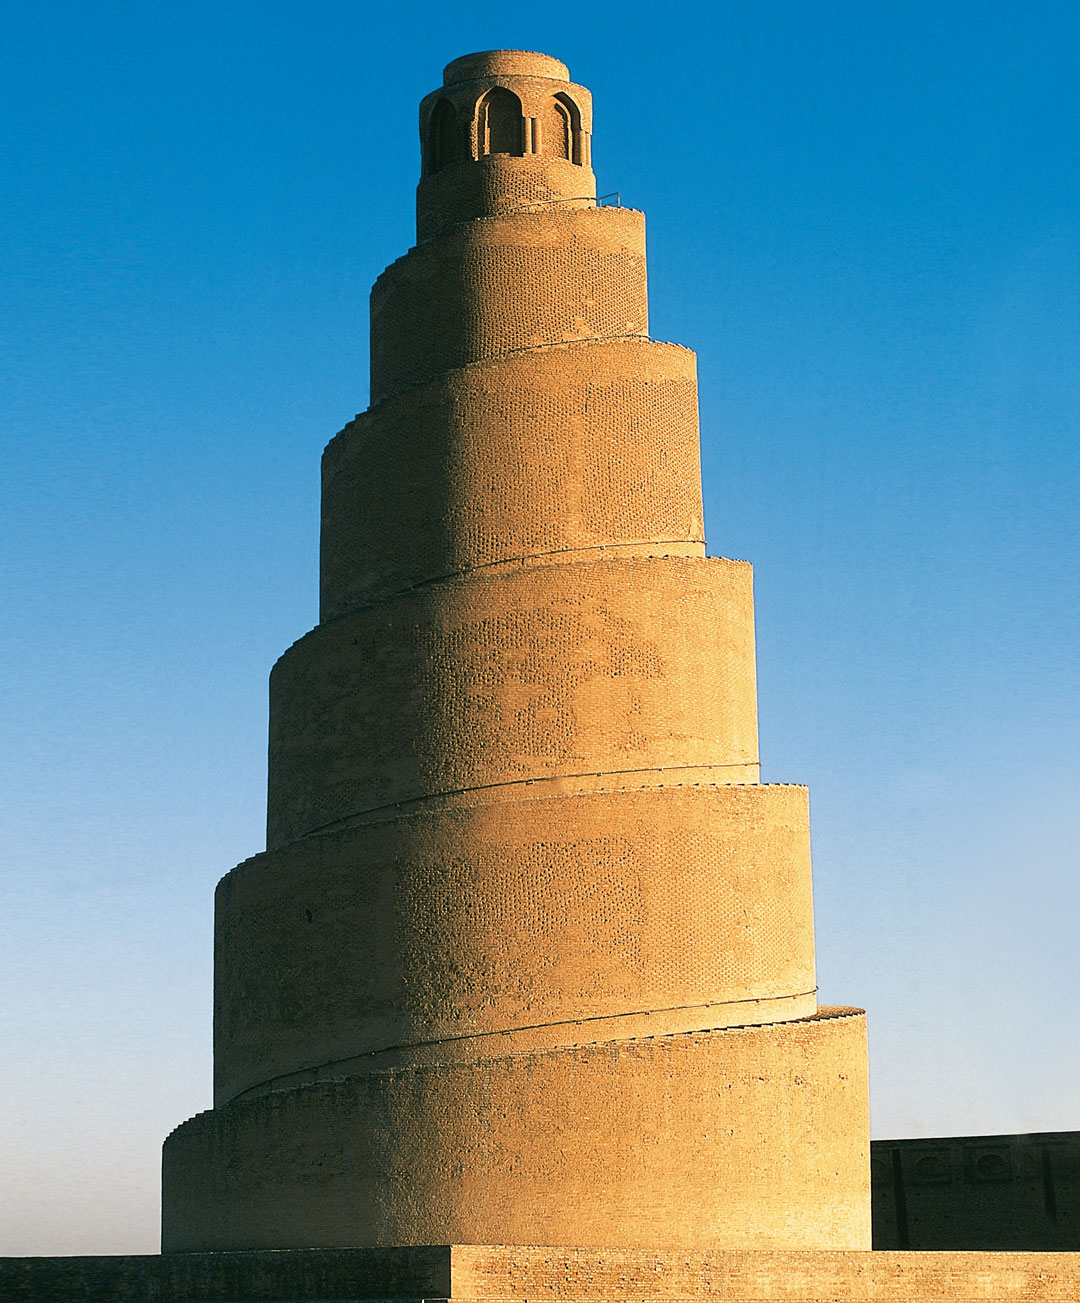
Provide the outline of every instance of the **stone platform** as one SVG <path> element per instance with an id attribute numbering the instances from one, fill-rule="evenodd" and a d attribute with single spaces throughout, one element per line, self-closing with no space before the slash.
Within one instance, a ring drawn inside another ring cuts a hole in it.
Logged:
<path id="1" fill-rule="evenodd" d="M 701 1253 L 690 1250 L 650 1251 L 579 1247 L 429 1246 L 168 1254 L 153 1256 L 0 1259 L 0 1299 L 5 1303 L 257 1303 L 353 1303 L 360 1300 L 463 1301 L 514 1303 L 555 1300 L 578 1303 L 691 1303 L 931 1303 L 1076 1303 L 1080 1298 L 1080 1253 L 951 1253 L 740 1250 Z"/>

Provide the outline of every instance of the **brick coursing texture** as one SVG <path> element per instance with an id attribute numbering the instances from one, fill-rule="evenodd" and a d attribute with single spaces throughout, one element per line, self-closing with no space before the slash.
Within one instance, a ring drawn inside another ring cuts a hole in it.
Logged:
<path id="1" fill-rule="evenodd" d="M 745 1250 L 704 1253 L 691 1248 L 675 1251 L 446 1245 L 425 1247 L 196 1253 L 135 1257 L 0 1259 L 0 1297 L 7 1303 L 281 1303 L 346 1303 L 350 1300 L 396 1300 L 524 1303 L 538 1299 L 601 1303 L 708 1300 L 719 1303 L 1006 1303 L 1076 1303 L 1080 1282 L 1076 1253 L 926 1253 Z"/>
<path id="2" fill-rule="evenodd" d="M 806 792 L 759 785 L 751 566 L 704 555 L 694 354 L 648 338 L 644 220 L 640 212 L 592 204 L 591 100 L 555 60 L 506 52 L 457 62 L 422 107 L 418 245 L 379 276 L 371 295 L 371 407 L 331 441 L 324 458 L 321 623 L 285 653 L 271 675 L 267 852 L 235 869 L 217 891 L 215 1109 L 177 1128 L 164 1147 L 163 1245 L 182 1250 L 439 1242 L 869 1248 L 870 1226 L 865 1026 L 861 1010 L 817 1011 Z"/>
<path id="3" fill-rule="evenodd" d="M 800 787 L 759 785 L 750 566 L 704 556 L 693 354 L 648 338 L 644 221 L 636 212 L 593 206 L 590 96 L 549 57 L 504 51 L 457 60 L 422 106 L 417 246 L 380 276 L 372 294 L 372 406 L 335 437 L 325 452 L 320 625 L 286 652 L 272 674 L 267 852 L 238 866 L 218 887 L 215 1108 L 178 1127 L 164 1146 L 163 1246 L 169 1250 L 281 1249 L 389 1244 L 499 1244 L 500 1248 L 450 1248 L 446 1295 L 465 1298 L 1054 1299 L 1075 1296 L 1075 1260 L 1044 1255 L 871 1254 L 865 1023 L 861 1010 L 816 1008 L 806 794 Z"/>
<path id="4" fill-rule="evenodd" d="M 1080 1250 L 1080 1132 L 1050 1133 L 877 1141 L 872 1144 L 873 1239 L 875 1248 L 933 1250 L 976 1249 Z"/>
<path id="5" fill-rule="evenodd" d="M 381 276 L 373 295 L 373 406 L 332 441 L 325 454 L 321 622 L 273 672 L 268 851 L 239 866 L 218 885 L 214 1109 L 185 1122 L 165 1142 L 162 1245 L 162 1257 L 0 1259 L 0 1297 L 7 1303 L 179 1303 L 183 1300 L 671 1300 L 937 1303 L 1080 1299 L 1077 1254 L 870 1252 L 865 1028 L 860 1010 L 815 1007 L 806 790 L 758 783 L 750 567 L 703 556 L 693 354 L 647 340 L 642 217 L 592 207 L 591 99 L 555 59 L 513 50 L 458 59 L 420 109 L 424 172 L 418 191 L 418 247 Z M 1074 1219 L 1075 1147 L 1048 1136 L 878 1145 L 879 1232 L 930 1243 L 934 1197 L 969 1176 L 1000 1188 L 996 1208 L 1009 1179 L 1042 1194 L 1042 1230 Z"/>

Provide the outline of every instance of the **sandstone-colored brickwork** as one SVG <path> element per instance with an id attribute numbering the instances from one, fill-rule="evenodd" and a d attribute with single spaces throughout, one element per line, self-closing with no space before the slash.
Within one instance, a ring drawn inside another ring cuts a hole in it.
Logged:
<path id="1" fill-rule="evenodd" d="M 343 1061 L 369 1056 L 362 1069 L 384 1063 L 498 1054 L 612 1037 L 760 1022 L 808 1015 L 816 1008 L 806 789 L 780 786 L 649 787 L 643 783 L 626 789 L 421 812 L 328 836 L 304 839 L 244 863 L 218 885 L 215 1080 L 217 1101 L 308 1067 L 340 1076 Z"/>
<path id="2" fill-rule="evenodd" d="M 524 158 L 491 155 L 480 160 L 450 167 L 435 176 L 422 179 L 417 190 L 417 243 L 424 243 L 448 232 L 481 214 L 503 216 L 531 210 L 543 211 L 556 207 L 563 211 L 594 207 L 597 185 L 591 169 L 561 159 L 532 157 Z"/>
<path id="3" fill-rule="evenodd" d="M 643 216 L 592 204 L 591 101 L 554 59 L 505 50 L 457 60 L 422 107 L 418 245 L 381 275 L 371 294 L 372 406 L 334 439 L 325 454 L 320 625 L 284 654 L 271 675 L 267 853 L 241 865 L 219 886 L 215 986 L 215 1109 L 178 1128 L 164 1148 L 163 1244 L 174 1249 L 470 1242 L 645 1246 L 869 1248 L 870 1224 L 865 1027 L 857 1010 L 817 1017 L 806 801 L 802 788 L 759 786 L 751 567 L 704 556 L 693 354 L 649 341 Z"/>
<path id="4" fill-rule="evenodd" d="M 464 1245 L 448 1248 L 451 1292 L 454 1298 L 496 1300 L 572 1299 L 577 1300 L 708 1300 L 712 1303 L 1015 1303 L 1074 1303 L 1080 1296 L 1080 1255 L 1073 1253 L 935 1253 L 812 1251 L 719 1251 L 696 1248 L 647 1254 L 636 1250 L 572 1248 L 551 1249 Z"/>
<path id="5" fill-rule="evenodd" d="M 714 765 L 730 781 L 756 781 L 758 764 L 751 573 L 746 563 L 669 558 L 586 562 L 479 575 L 422 587 L 316 628 L 280 659 L 271 676 L 268 844 L 271 848 L 347 817 L 432 794 L 568 775 Z"/>
<path id="6" fill-rule="evenodd" d="M 566 67 L 557 60 L 516 52 L 494 52 L 457 61 L 446 67 L 443 87 L 424 98 L 420 106 L 422 175 L 417 192 L 417 237 L 420 244 L 469 219 L 514 211 L 532 205 L 577 207 L 590 204 L 596 192 L 591 166 L 592 100 L 587 88 L 570 83 Z"/>
<path id="7" fill-rule="evenodd" d="M 496 1227 L 510 1243 L 652 1246 L 862 1247 L 869 1235 L 865 1020 L 859 1011 L 834 1010 L 813 1018 L 757 1027 L 617 1041 L 552 1052 L 385 1071 L 260 1095 L 199 1115 L 170 1135 L 164 1150 L 163 1199 L 174 1212 L 162 1243 L 164 1251 L 289 1243 L 311 1246 L 434 1243 L 448 1229 L 451 1242 L 489 1243 Z"/>
<path id="8" fill-rule="evenodd" d="M 414 387 L 358 417 L 329 444 L 323 458 L 322 619 L 332 619 L 377 596 L 472 569 L 510 563 L 551 564 L 587 558 L 588 553 L 624 556 L 704 555 L 695 362 L 690 350 L 643 340 L 619 340 L 530 350 L 447 372 L 434 381 Z"/>
<path id="9" fill-rule="evenodd" d="M 374 403 L 447 369 L 525 349 L 584 340 L 647 336 L 648 322 L 643 215 L 630 209 L 589 207 L 574 209 L 556 206 L 509 216 L 480 218 L 410 252 L 384 271 L 371 292 L 371 398 Z"/>
<path id="10" fill-rule="evenodd" d="M 351 1249 L 193 1253 L 120 1257 L 0 1259 L 0 1296 L 8 1303 L 185 1303 L 196 1299 L 238 1303 L 316 1303 L 379 1300 L 522 1302 L 536 1299 L 606 1303 L 705 1301 L 716 1303 L 1072 1303 L 1080 1296 L 1080 1254 L 1047 1252 L 945 1253 L 810 1251 L 653 1251 L 567 1247 L 543 1249 L 514 1246 L 445 1245 Z"/>

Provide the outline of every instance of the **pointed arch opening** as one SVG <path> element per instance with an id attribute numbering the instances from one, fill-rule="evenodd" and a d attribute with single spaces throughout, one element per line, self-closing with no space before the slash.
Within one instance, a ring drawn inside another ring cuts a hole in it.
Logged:
<path id="1" fill-rule="evenodd" d="M 587 164 L 585 134 L 582 129 L 581 111 L 575 101 L 568 95 L 559 91 L 554 97 L 555 102 L 565 115 L 568 121 L 568 134 L 569 140 L 567 158 L 575 164 L 582 165 Z"/>
<path id="2" fill-rule="evenodd" d="M 459 125 L 454 107 L 448 100 L 442 99 L 434 107 L 428 124 L 426 160 L 428 174 L 432 174 L 453 163 L 462 161 L 464 156 Z"/>
<path id="3" fill-rule="evenodd" d="M 493 87 L 482 99 L 479 106 L 478 123 L 478 152 L 480 156 L 492 154 L 503 154 L 522 156 L 524 152 L 524 120 L 521 102 L 514 93 L 502 87 Z"/>
<path id="4" fill-rule="evenodd" d="M 573 135 L 571 117 L 568 109 L 558 98 L 552 97 L 545 105 L 541 114 L 541 154 L 548 157 L 571 160 L 573 151 Z"/>

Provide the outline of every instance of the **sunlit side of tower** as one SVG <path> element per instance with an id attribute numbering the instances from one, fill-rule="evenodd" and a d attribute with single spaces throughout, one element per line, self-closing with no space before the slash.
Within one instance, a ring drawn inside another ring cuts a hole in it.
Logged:
<path id="1" fill-rule="evenodd" d="M 417 246 L 382 273 L 371 294 L 371 407 L 331 441 L 324 456 L 320 624 L 285 653 L 271 675 L 268 849 L 230 872 L 217 888 L 214 1107 L 175 1130 L 164 1148 L 163 1249 L 439 1244 L 870 1248 L 865 1025 L 861 1011 L 816 1006 L 806 789 L 759 783 L 751 573 L 746 563 L 704 556 L 694 354 L 648 338 L 643 215 L 594 202 L 591 97 L 554 58 L 499 50 L 450 63 L 443 87 L 422 101 Z"/>

